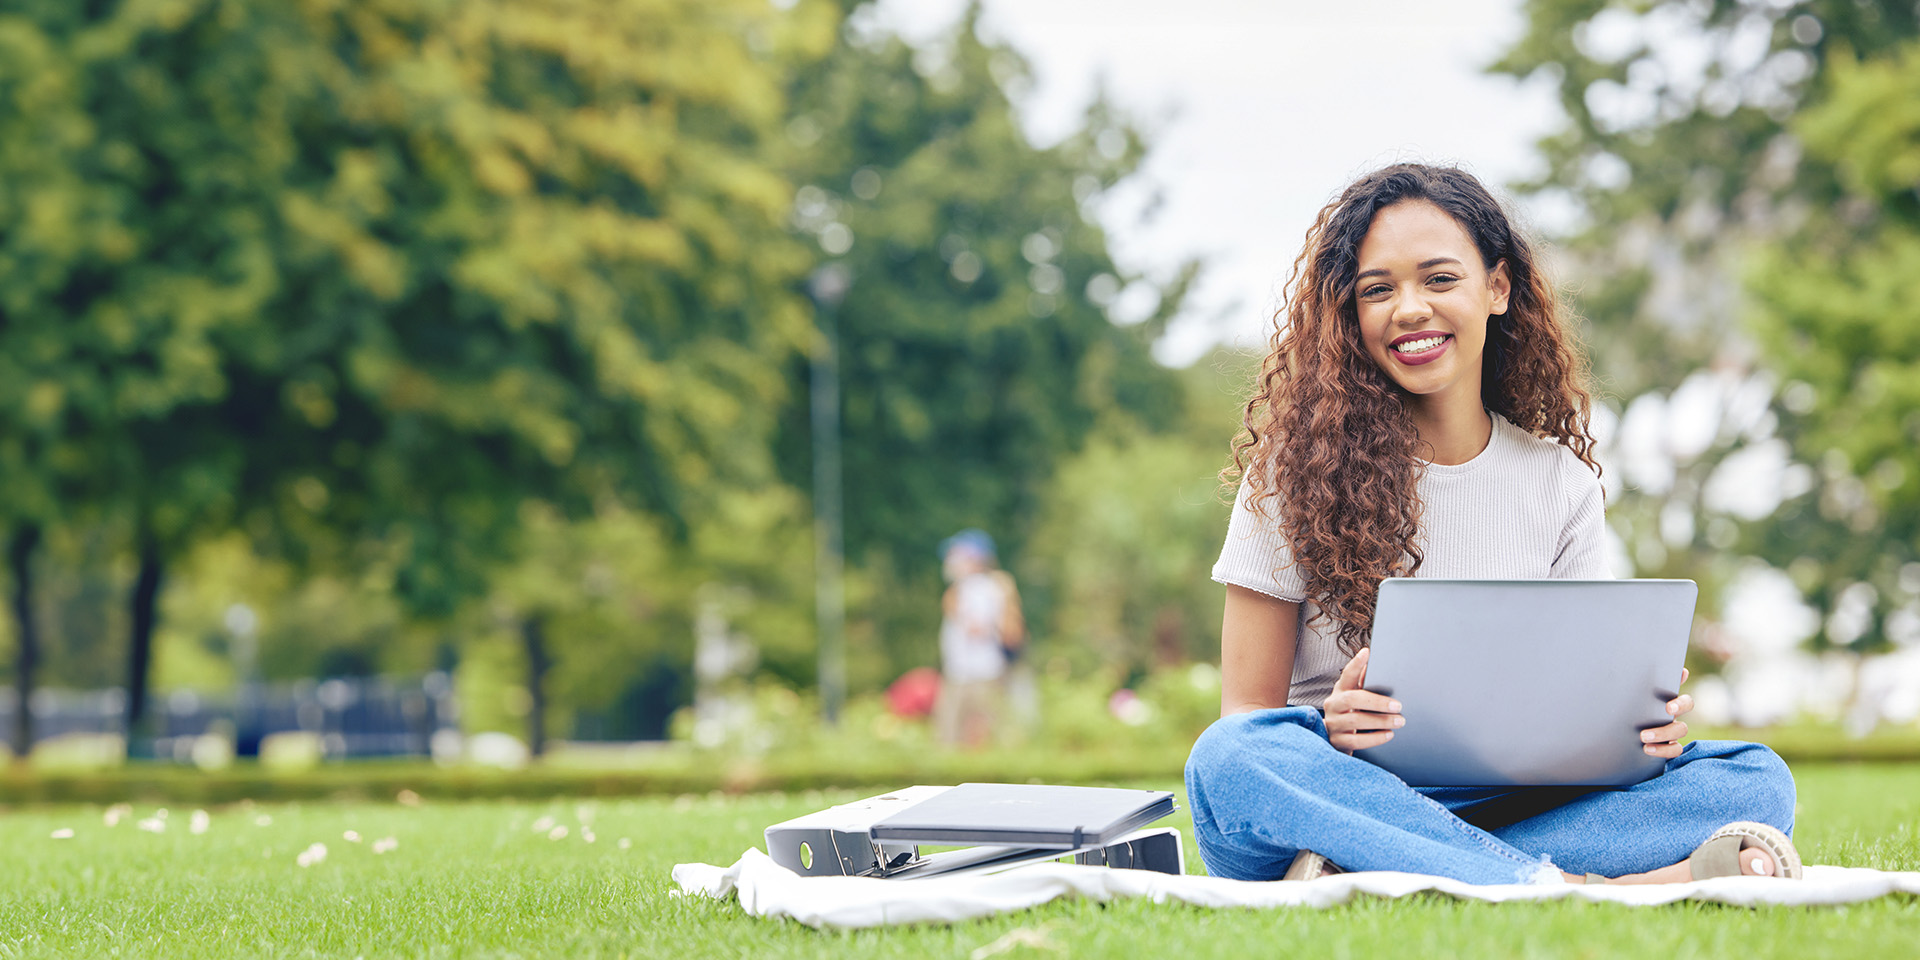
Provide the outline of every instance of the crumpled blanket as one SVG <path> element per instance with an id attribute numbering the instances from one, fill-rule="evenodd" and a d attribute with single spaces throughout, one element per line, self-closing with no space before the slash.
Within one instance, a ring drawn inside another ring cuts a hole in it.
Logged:
<path id="1" fill-rule="evenodd" d="M 674 896 L 736 897 L 749 916 L 792 919 L 816 928 L 849 929 L 894 925 L 955 922 L 1030 908 L 1069 895 L 1101 901 L 1144 896 L 1156 903 L 1175 901 L 1206 907 L 1333 907 L 1365 895 L 1391 899 L 1429 891 L 1461 899 L 1494 902 L 1576 899 L 1648 906 L 1693 899 L 1741 906 L 1849 904 L 1895 894 L 1920 895 L 1920 872 L 1891 872 L 1831 866 L 1807 866 L 1801 881 L 1734 876 L 1663 885 L 1472 885 L 1445 878 L 1397 872 L 1362 872 L 1339 874 L 1308 881 L 1257 882 L 1047 862 L 989 875 L 938 877 L 904 882 L 854 877 L 802 877 L 778 865 L 758 849 L 749 849 L 730 868 L 695 862 L 673 867 Z"/>

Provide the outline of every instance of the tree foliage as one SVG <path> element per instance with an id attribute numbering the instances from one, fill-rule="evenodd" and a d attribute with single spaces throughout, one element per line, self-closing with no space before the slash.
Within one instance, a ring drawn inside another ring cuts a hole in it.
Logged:
<path id="1" fill-rule="evenodd" d="M 1770 412 L 1754 396 L 1767 397 L 1781 382 L 1777 341 L 1763 353 L 1745 322 L 1778 289 L 1747 285 L 1755 252 L 1778 246 L 1847 201 L 1846 155 L 1814 148 L 1812 131 L 1795 119 L 1829 97 L 1854 60 L 1885 61 L 1920 31 L 1913 5 L 1810 0 L 1757 3 L 1728 0 L 1531 0 L 1525 34 L 1492 69 L 1553 84 L 1567 120 L 1563 129 L 1539 143 L 1546 170 L 1517 188 L 1569 213 L 1562 245 L 1604 389 L 1618 397 L 1627 429 L 1646 427 L 1684 395 L 1716 420 L 1703 440 L 1681 442 L 1654 427 L 1651 455 L 1666 462 L 1653 481 L 1616 476 L 1609 521 L 1626 543 L 1640 575 L 1693 577 L 1703 584 L 1702 612 L 1711 618 L 1745 548 L 1778 560 L 1783 552 L 1741 534 L 1740 517 L 1710 492 L 1765 481 L 1751 469 L 1784 429 L 1797 459 L 1819 463 L 1826 449 L 1797 428 L 1781 393 Z M 1802 542 L 1798 581 L 1824 612 L 1853 575 L 1839 542 Z"/>
<path id="2" fill-rule="evenodd" d="M 182 556 L 196 539 L 238 525 L 271 553 L 351 567 L 362 543 L 399 551 L 395 588 L 417 613 L 440 614 L 485 591 L 491 570 L 515 556 L 522 506 L 533 499 L 582 515 L 606 497 L 663 518 L 679 534 L 728 489 L 753 489 L 773 479 L 767 439 L 787 386 L 777 372 L 807 332 L 793 282 L 807 261 L 782 227 L 791 191 L 758 146 L 783 112 L 775 55 L 800 57 L 831 37 L 832 11 L 815 2 L 786 14 L 747 0 L 577 0 L 568 3 L 185 0 L 175 3 L 13 5 L 0 19 L 0 388 L 0 460 L 13 516 L 78 524 L 122 517 L 141 555 Z"/>
<path id="3" fill-rule="evenodd" d="M 1145 145 L 1141 135 L 1102 103 L 1091 108 L 1081 129 L 1053 146 L 1035 146 L 1025 136 L 1007 91 L 1023 81 L 1027 67 L 1014 51 L 979 39 L 976 7 L 945 36 L 918 50 L 854 17 L 835 53 L 796 77 L 787 129 L 796 194 L 793 225 L 852 278 L 843 302 L 831 306 L 839 339 L 847 544 L 856 582 L 854 640 L 871 684 L 886 670 L 928 660 L 938 614 L 938 541 L 964 526 L 987 528 L 1001 541 L 1003 558 L 1020 570 L 1056 471 L 1105 419 L 1145 432 L 1169 428 L 1180 414 L 1180 391 L 1172 372 L 1153 362 L 1148 347 L 1177 308 L 1192 269 L 1157 291 L 1158 311 L 1134 327 L 1116 326 L 1106 309 L 1125 283 L 1154 284 L 1116 267 L 1091 208 L 1097 194 L 1133 172 Z M 790 483 L 809 486 L 806 406 L 798 401 L 787 408 L 783 463 Z M 1028 601 L 1046 605 L 1046 591 L 1028 591 Z M 806 370 L 796 362 L 789 377 L 801 382 Z"/>
<path id="4" fill-rule="evenodd" d="M 649 690 L 681 697 L 696 598 L 724 591 L 734 626 L 762 644 L 768 669 L 798 683 L 813 681 L 808 362 L 816 320 L 838 328 L 857 683 L 872 685 L 933 654 L 938 540 L 963 525 L 991 528 L 1025 578 L 1038 622 L 1060 603 L 1152 581 L 1098 629 L 1144 636 L 1162 610 L 1195 602 L 1167 585 L 1172 554 L 1108 566 L 1084 562 L 1124 532 L 1089 512 L 1117 503 L 1180 549 L 1191 509 L 1154 517 L 1165 495 L 1209 476 L 1226 423 L 1193 441 L 1185 387 L 1148 352 L 1197 268 L 1154 280 L 1116 266 L 1092 211 L 1100 193 L 1134 173 L 1145 138 L 1102 102 L 1063 143 L 1035 146 L 1021 131 L 1011 97 L 1027 69 L 1015 53 L 976 36 L 977 11 L 927 50 L 876 30 L 860 3 L 803 0 L 784 9 L 756 0 L 220 0 L 71 4 L 14 4 L 0 15 L 0 514 L 18 544 L 46 543 L 39 586 L 55 637 L 131 631 L 131 686 L 144 687 L 143 630 L 163 638 L 156 669 L 170 681 L 232 682 L 224 613 L 238 599 L 259 607 L 266 676 L 428 668 L 459 647 L 461 681 L 484 691 L 480 724 L 505 723 L 514 686 L 533 700 L 536 727 L 562 735 L 599 724 Z M 101 683 L 100 636 L 43 657 L 63 683 Z M 806 277 L 829 263 L 852 280 L 828 318 L 808 308 Z M 1063 611 L 1058 630 L 1079 642 L 1092 619 Z M 1121 291 L 1158 309 L 1111 317 Z M 105 592 L 135 596 L 125 613 L 100 613 Z M 91 604 L 93 627 L 66 616 Z"/>
<path id="5" fill-rule="evenodd" d="M 1754 325 L 1769 364 L 1789 381 L 1783 431 L 1800 454 L 1819 466 L 1818 480 L 1807 494 L 1787 504 L 1759 530 L 1758 542 L 1768 558 L 1798 574 L 1803 588 L 1822 610 L 1831 611 L 1817 639 L 1821 644 L 1872 651 L 1893 641 L 1920 642 L 1920 43 L 1910 43 L 1896 55 L 1872 60 L 1838 59 L 1824 100 L 1796 118 L 1794 126 L 1812 159 L 1833 167 L 1847 193 L 1845 201 L 1812 214 L 1792 236 L 1757 259 L 1751 276 L 1757 302 Z"/>

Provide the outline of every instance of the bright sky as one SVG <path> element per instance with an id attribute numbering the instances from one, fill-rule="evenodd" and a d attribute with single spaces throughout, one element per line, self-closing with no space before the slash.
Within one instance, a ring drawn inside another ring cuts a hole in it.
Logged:
<path id="1" fill-rule="evenodd" d="M 1278 288 L 1317 210 L 1352 178 L 1369 169 L 1401 159 L 1439 160 L 1465 165 L 1494 187 L 1537 169 L 1531 144 L 1558 123 L 1559 111 L 1548 89 L 1482 73 L 1522 30 L 1518 0 L 1347 0 L 1337 3 L 1278 0 L 984 0 L 983 31 L 1011 42 L 1034 65 L 1036 88 L 1023 106 L 1028 132 L 1040 143 L 1053 142 L 1073 128 L 1102 79 L 1117 101 L 1156 132 L 1142 191 L 1111 198 L 1102 209 L 1117 255 L 1127 268 L 1165 276 L 1187 257 L 1203 256 L 1210 266 L 1199 289 L 1159 350 L 1163 361 L 1188 363 L 1222 340 L 1260 343 L 1278 301 Z M 959 17 L 966 0 L 880 0 L 883 20 L 911 39 L 938 35 Z M 1144 223 L 1139 215 L 1152 188 L 1163 191 L 1158 213 Z"/>

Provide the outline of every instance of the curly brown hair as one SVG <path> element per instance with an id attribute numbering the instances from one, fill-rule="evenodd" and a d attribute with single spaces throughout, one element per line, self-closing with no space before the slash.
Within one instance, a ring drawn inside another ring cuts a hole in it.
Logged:
<path id="1" fill-rule="evenodd" d="M 1537 262 L 1533 248 L 1478 179 L 1460 169 L 1401 163 L 1363 176 L 1320 211 L 1290 272 L 1281 313 L 1222 480 L 1248 486 L 1249 504 L 1263 515 L 1277 508 L 1292 556 L 1323 616 L 1338 624 L 1338 644 L 1350 655 L 1368 644 L 1380 580 L 1389 576 L 1411 576 L 1424 560 L 1416 541 L 1422 507 L 1416 488 L 1425 466 L 1406 394 L 1369 356 L 1361 340 L 1354 289 L 1359 247 L 1379 210 L 1408 201 L 1430 202 L 1453 217 L 1469 234 L 1489 271 L 1504 260 L 1513 284 L 1508 309 L 1489 321 L 1481 396 L 1485 406 L 1531 434 L 1561 442 L 1598 474 L 1589 427 L 1591 404 L 1585 358 L 1568 326 L 1567 312 Z"/>

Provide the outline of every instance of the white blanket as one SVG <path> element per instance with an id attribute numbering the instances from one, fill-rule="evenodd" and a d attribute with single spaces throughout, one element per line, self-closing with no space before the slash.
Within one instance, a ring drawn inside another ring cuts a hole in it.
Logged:
<path id="1" fill-rule="evenodd" d="M 907 924 L 953 922 L 1030 908 L 1070 894 L 1101 901 L 1145 896 L 1157 904 L 1171 900 L 1207 907 L 1332 907 L 1364 895 L 1394 899 L 1428 890 L 1462 899 L 1501 902 L 1573 898 L 1646 906 L 1691 899 L 1737 905 L 1839 905 L 1898 893 L 1920 896 L 1920 872 L 1891 872 L 1828 866 L 1807 866 L 1802 881 L 1736 876 L 1665 885 L 1472 885 L 1445 878 L 1396 872 L 1360 872 L 1333 875 L 1314 880 L 1256 882 L 1046 862 L 993 875 L 940 877 L 909 881 L 846 877 L 802 877 L 778 865 L 758 849 L 748 849 L 731 868 L 693 862 L 673 867 L 674 895 L 735 896 L 751 916 L 790 918 L 817 928 L 845 929 Z"/>

